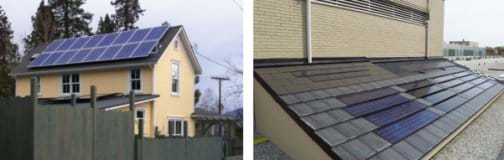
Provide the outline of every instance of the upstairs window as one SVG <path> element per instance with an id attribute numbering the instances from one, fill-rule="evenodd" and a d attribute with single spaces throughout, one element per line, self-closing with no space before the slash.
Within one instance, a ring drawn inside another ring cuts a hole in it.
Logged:
<path id="1" fill-rule="evenodd" d="M 173 61 L 172 64 L 172 86 L 171 84 L 172 95 L 179 95 L 180 91 L 179 92 L 180 86 L 180 69 L 179 62 Z"/>
<path id="2" fill-rule="evenodd" d="M 134 69 L 130 71 L 130 90 L 137 91 L 141 91 L 141 70 L 139 69 Z"/>
<path id="3" fill-rule="evenodd" d="M 67 94 L 80 93 L 80 78 L 79 74 L 64 74 L 62 77 L 62 88 L 63 94 Z"/>

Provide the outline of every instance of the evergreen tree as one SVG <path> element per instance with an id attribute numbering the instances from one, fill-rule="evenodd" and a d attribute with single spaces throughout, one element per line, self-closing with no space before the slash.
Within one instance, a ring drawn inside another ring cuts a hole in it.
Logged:
<path id="1" fill-rule="evenodd" d="M 15 81 L 9 74 L 12 70 L 18 63 L 20 59 L 20 56 L 18 52 L 18 45 L 11 41 L 13 37 L 13 32 L 11 28 L 11 24 L 8 19 L 2 7 L 0 5 L 0 97 L 10 97 L 14 96 L 15 85 Z"/>
<path id="2" fill-rule="evenodd" d="M 92 35 L 91 28 L 88 24 L 91 22 L 93 14 L 86 12 L 82 7 L 86 0 L 48 0 L 49 5 L 52 7 L 56 22 L 57 26 L 57 30 L 59 34 L 59 38 L 63 38 L 78 37 L 86 35 Z"/>
<path id="3" fill-rule="evenodd" d="M 57 34 L 56 33 L 56 21 L 54 20 L 54 16 L 50 6 L 45 5 L 44 0 L 42 0 L 37 11 L 33 17 L 32 15 L 32 25 L 33 29 L 30 35 L 29 35 L 23 39 L 23 40 L 25 44 L 25 53 L 26 53 L 31 49 L 35 47 L 40 44 L 46 43 L 50 43 L 52 40 L 56 39 Z"/>
<path id="4" fill-rule="evenodd" d="M 115 18 L 118 30 L 124 31 L 134 29 L 138 28 L 134 25 L 139 19 L 145 10 L 140 7 L 139 0 L 116 0 L 111 2 L 111 4 L 115 6 L 116 14 L 115 12 L 114 18 Z"/>
<path id="5" fill-rule="evenodd" d="M 111 33 L 116 31 L 116 25 L 112 19 L 107 13 L 105 17 L 106 18 L 100 17 L 100 20 L 98 24 L 98 28 L 96 32 L 96 34 L 100 34 Z"/>

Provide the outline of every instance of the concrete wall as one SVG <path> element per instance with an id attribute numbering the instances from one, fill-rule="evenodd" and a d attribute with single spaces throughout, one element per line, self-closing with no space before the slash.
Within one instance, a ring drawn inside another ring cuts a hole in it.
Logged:
<path id="1" fill-rule="evenodd" d="M 421 57 L 425 55 L 426 30 L 425 26 L 409 23 L 359 12 L 352 11 L 338 7 L 315 1 L 312 4 L 312 43 L 314 57 L 360 57 L 364 56 L 371 57 Z M 305 37 L 305 0 L 254 0 L 254 59 L 280 58 L 301 58 L 306 57 Z M 428 5 L 427 0 L 392 0 L 397 3 L 420 10 L 429 11 L 431 19 L 428 32 L 429 36 L 429 56 L 442 56 L 443 35 L 444 0 L 430 0 Z"/>
<path id="2" fill-rule="evenodd" d="M 330 160 L 329 155 L 325 153 L 319 145 L 309 137 L 281 107 L 266 91 L 255 79 L 254 84 L 254 112 L 255 130 L 267 137 L 284 152 L 294 159 L 301 160 Z"/>

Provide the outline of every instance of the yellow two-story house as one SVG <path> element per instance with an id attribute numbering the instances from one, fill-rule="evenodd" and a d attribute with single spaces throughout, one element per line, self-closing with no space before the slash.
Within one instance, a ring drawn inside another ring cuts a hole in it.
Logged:
<path id="1" fill-rule="evenodd" d="M 194 95 L 195 79 L 202 71 L 183 26 L 161 26 L 159 27 L 149 28 L 85 37 L 56 40 L 49 44 L 42 45 L 33 49 L 14 70 L 11 74 L 16 80 L 16 96 L 26 96 L 30 94 L 30 79 L 35 76 L 38 80 L 39 97 L 47 102 L 45 105 L 67 105 L 72 102 L 64 101 L 75 94 L 78 101 L 72 104 L 78 106 L 88 106 L 90 91 L 90 86 L 96 86 L 98 95 L 97 108 L 118 111 L 128 110 L 128 93 L 133 90 L 136 94 L 135 109 L 135 119 L 137 123 L 139 119 L 144 119 L 144 132 L 146 136 L 151 137 L 155 135 L 156 127 L 159 134 L 177 136 L 184 136 L 184 132 L 189 136 L 194 136 L 195 128 L 191 115 L 194 111 Z"/>

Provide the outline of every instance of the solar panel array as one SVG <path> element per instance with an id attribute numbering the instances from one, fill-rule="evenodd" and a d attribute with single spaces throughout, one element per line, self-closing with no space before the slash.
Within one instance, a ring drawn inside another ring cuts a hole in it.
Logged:
<path id="1" fill-rule="evenodd" d="M 30 63 L 28 67 L 41 67 L 54 66 L 95 62 L 118 60 L 146 57 L 148 56 L 165 33 L 169 27 L 166 26 L 160 26 L 158 27 L 126 31 L 79 38 L 62 39 L 56 40 L 47 46 L 45 50 Z"/>

